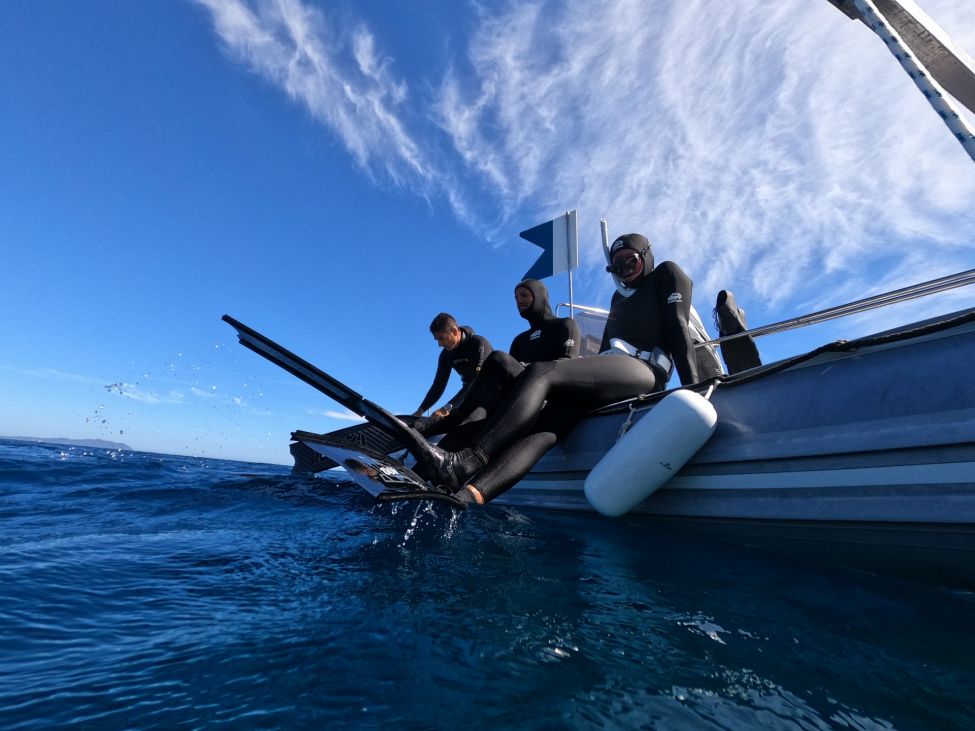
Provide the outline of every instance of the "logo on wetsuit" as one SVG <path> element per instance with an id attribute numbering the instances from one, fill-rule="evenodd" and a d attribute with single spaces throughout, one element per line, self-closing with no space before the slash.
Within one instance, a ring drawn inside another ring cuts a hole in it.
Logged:
<path id="1" fill-rule="evenodd" d="M 535 340 L 541 337 L 541 330 L 537 330 L 533 332 L 530 335 L 529 339 L 531 340 Z"/>
<path id="2" fill-rule="evenodd" d="M 667 299 L 667 303 L 670 304 L 682 303 L 682 294 L 679 292 L 675 292 L 670 294 Z"/>

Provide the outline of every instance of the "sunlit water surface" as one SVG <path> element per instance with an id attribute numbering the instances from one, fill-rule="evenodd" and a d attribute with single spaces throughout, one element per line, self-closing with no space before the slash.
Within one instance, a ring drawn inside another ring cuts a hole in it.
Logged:
<path id="1" fill-rule="evenodd" d="M 281 467 L 0 441 L 0 729 L 92 728 L 398 728 L 925 729 L 975 728 L 975 596 L 801 563 L 723 544 L 658 533 L 638 521 L 494 508 L 455 513 L 443 506 L 374 506 L 370 497 L 341 479 L 297 478 Z"/>

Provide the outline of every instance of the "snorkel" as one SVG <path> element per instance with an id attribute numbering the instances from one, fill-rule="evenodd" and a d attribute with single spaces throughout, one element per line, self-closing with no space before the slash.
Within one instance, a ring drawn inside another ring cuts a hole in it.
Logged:
<path id="1" fill-rule="evenodd" d="M 628 297 L 635 293 L 639 284 L 653 268 L 653 260 L 650 251 L 650 242 L 641 236 L 639 237 L 647 242 L 647 249 L 645 253 L 641 253 L 644 263 L 644 271 L 642 276 L 634 283 L 638 286 L 631 287 L 626 285 L 615 272 L 611 270 L 612 264 L 612 247 L 609 240 L 607 219 L 603 218 L 600 221 L 603 249 L 607 264 L 607 268 L 612 276 L 618 292 L 624 297 Z M 613 244 L 614 245 L 621 239 L 627 238 L 632 235 L 627 234 L 618 238 Z"/>

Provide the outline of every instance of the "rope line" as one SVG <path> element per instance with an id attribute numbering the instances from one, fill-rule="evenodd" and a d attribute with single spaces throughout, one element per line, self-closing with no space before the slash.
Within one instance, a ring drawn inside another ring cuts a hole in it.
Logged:
<path id="1" fill-rule="evenodd" d="M 929 73 L 922 63 L 911 54 L 907 45 L 899 35 L 887 22 L 885 17 L 872 0 L 854 0 L 855 5 L 870 27 L 877 33 L 955 137 L 962 145 L 973 161 L 975 161 L 975 132 L 965 119 L 961 117 L 954 105 L 945 95 L 944 89 Z"/>

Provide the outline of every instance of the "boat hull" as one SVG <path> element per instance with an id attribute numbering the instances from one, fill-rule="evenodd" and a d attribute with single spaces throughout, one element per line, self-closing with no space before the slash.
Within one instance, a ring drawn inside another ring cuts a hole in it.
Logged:
<path id="1" fill-rule="evenodd" d="M 633 512 L 660 527 L 705 533 L 807 556 L 975 589 L 975 383 L 969 370 L 975 359 L 975 325 L 969 322 L 946 329 L 840 353 L 824 353 L 803 363 L 737 386 L 718 388 L 711 398 L 720 418 L 713 439 L 682 469 Z M 586 475 L 616 440 L 629 412 L 591 416 L 546 456 L 526 478 L 494 502 L 513 506 L 566 510 L 591 510 L 582 492 Z M 632 418 L 653 418 L 651 407 L 635 411 Z"/>
<path id="2" fill-rule="evenodd" d="M 975 360 L 975 323 L 969 322 L 949 329 L 846 352 L 824 353 L 802 363 L 737 385 L 718 388 L 711 397 L 719 421 L 712 439 L 662 488 L 637 508 L 637 512 L 659 515 L 743 518 L 931 522 L 972 522 L 975 517 L 975 383 L 969 367 Z M 586 509 L 582 488 L 586 475 L 615 442 L 630 411 L 590 416 L 542 459 L 528 477 L 497 500 L 564 509 Z M 633 420 L 652 417 L 653 405 L 634 411 Z"/>

